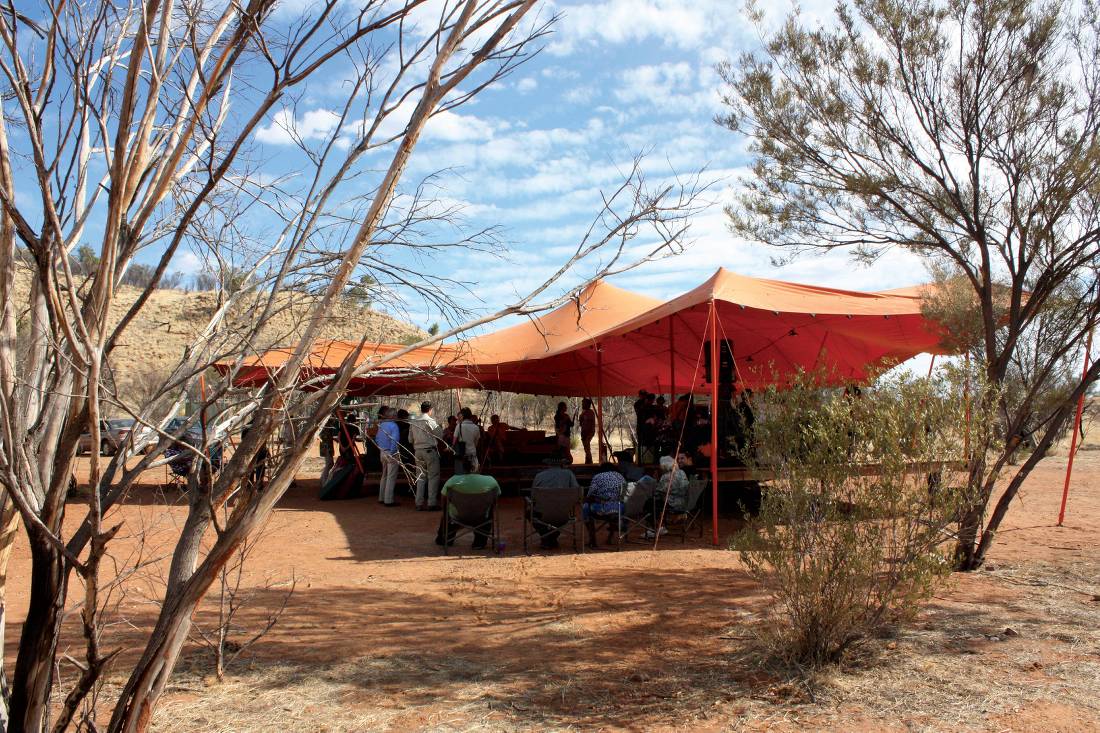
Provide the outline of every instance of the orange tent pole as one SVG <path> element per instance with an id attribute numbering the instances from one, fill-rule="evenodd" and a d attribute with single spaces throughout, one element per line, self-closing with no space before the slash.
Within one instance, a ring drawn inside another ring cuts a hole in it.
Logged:
<path id="1" fill-rule="evenodd" d="M 607 456 L 603 424 L 603 394 L 602 373 L 603 369 L 602 358 L 602 348 L 598 345 L 596 346 L 597 358 L 597 409 L 596 413 L 597 421 L 597 434 L 599 459 L 601 463 L 607 461 Z"/>
<path id="2" fill-rule="evenodd" d="M 710 356 L 711 372 L 711 448 L 710 463 L 712 498 L 712 534 L 713 544 L 717 546 L 719 542 L 718 517 L 718 388 L 719 381 L 718 366 L 719 345 L 717 341 L 717 311 L 713 298 L 710 303 L 710 312 L 711 326 L 710 330 L 711 342 Z"/>
<path id="3" fill-rule="evenodd" d="M 1068 496 L 1073 465 L 1077 444 L 1078 435 L 1082 418 L 1085 395 L 1084 390 L 1079 398 L 1076 410 L 1070 449 L 1067 464 L 1067 468 L 1057 526 L 1062 526 L 1064 519 Z M 1082 375 L 1082 381 L 1086 377 L 1089 367 L 1093 332 L 1090 330 L 1086 342 Z"/>

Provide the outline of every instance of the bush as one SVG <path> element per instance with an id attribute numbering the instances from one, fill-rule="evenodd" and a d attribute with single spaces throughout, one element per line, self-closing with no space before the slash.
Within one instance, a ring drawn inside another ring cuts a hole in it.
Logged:
<path id="1" fill-rule="evenodd" d="M 946 383 L 895 374 L 864 390 L 820 390 L 808 375 L 786 391 L 770 390 L 764 397 L 766 416 L 755 424 L 760 467 L 774 471 L 775 477 L 765 491 L 760 512 L 735 541 L 750 572 L 772 597 L 768 623 L 763 626 L 763 640 L 781 660 L 799 667 L 814 667 L 841 661 L 847 652 L 878 632 L 913 615 L 952 568 L 945 551 L 965 474 L 961 464 L 965 415 L 964 403 Z M 955 463 L 937 471 L 945 458 Z"/>

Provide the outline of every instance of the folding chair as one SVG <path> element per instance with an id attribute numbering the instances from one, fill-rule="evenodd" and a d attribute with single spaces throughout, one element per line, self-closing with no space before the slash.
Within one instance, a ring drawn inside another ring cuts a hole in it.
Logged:
<path id="1" fill-rule="evenodd" d="M 703 534 L 703 523 L 699 521 L 701 517 L 704 505 L 703 499 L 708 483 L 706 479 L 693 479 L 689 482 L 687 497 L 686 510 L 682 512 L 667 511 L 665 518 L 664 526 L 670 528 L 670 532 L 678 530 L 682 544 L 686 542 L 687 532 L 693 527 L 697 525 L 700 539 Z"/>
<path id="2" fill-rule="evenodd" d="M 622 521 L 619 543 L 620 547 L 623 541 L 629 541 L 629 536 L 634 529 L 640 528 L 644 530 L 648 507 L 655 489 L 655 482 L 651 480 L 641 480 L 632 484 L 628 484 L 625 498 L 623 502 Z"/>
<path id="3" fill-rule="evenodd" d="M 489 537 L 487 548 L 493 553 L 498 545 L 499 535 L 497 504 L 500 490 L 495 489 L 488 492 L 472 494 L 453 492 L 448 492 L 443 501 L 442 534 L 444 554 L 449 554 L 449 546 L 461 536 L 487 530 Z"/>
<path id="4" fill-rule="evenodd" d="M 639 482 L 635 484 L 624 483 L 620 493 L 619 510 L 616 514 L 595 514 L 591 516 L 594 523 L 594 533 L 603 527 L 607 527 L 615 536 L 617 550 L 621 550 L 623 542 L 628 539 L 630 532 L 636 527 L 644 526 L 647 504 L 653 492 L 652 485 L 648 482 Z"/>
<path id="5" fill-rule="evenodd" d="M 583 496 L 581 490 L 576 488 L 532 488 L 529 495 L 524 497 L 525 501 L 523 542 L 525 554 L 529 554 L 529 539 L 536 536 L 542 540 L 544 534 L 536 527 L 536 522 L 542 525 L 555 528 L 553 532 L 559 534 L 568 529 L 571 534 L 574 552 L 578 551 L 578 533 L 582 534 L 580 548 L 583 549 L 583 534 L 580 530 L 579 511 Z"/>

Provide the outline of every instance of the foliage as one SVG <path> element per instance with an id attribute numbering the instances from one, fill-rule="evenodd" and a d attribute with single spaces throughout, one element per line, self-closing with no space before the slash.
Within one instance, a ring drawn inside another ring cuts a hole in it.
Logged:
<path id="1" fill-rule="evenodd" d="M 950 383 L 900 374 L 881 378 L 861 394 L 817 388 L 818 381 L 804 374 L 790 390 L 766 392 L 767 418 L 756 423 L 756 438 L 761 451 L 758 464 L 775 470 L 775 479 L 764 493 L 761 510 L 736 540 L 748 569 L 773 598 L 772 617 L 762 632 L 766 641 L 781 659 L 794 665 L 813 667 L 842 660 L 845 653 L 884 627 L 910 618 L 951 568 L 944 545 L 958 506 L 961 472 L 940 462 L 962 458 L 965 424 L 963 402 Z M 873 472 L 861 468 L 873 463 Z"/>
<path id="2" fill-rule="evenodd" d="M 377 281 L 371 274 L 364 274 L 351 284 L 349 286 L 345 292 L 347 298 L 361 307 L 370 308 L 376 300 L 376 291 L 379 286 Z"/>
<path id="3" fill-rule="evenodd" d="M 1100 320 L 1097 278 L 1100 253 L 1100 17 L 1093 3 L 1074 5 L 1026 0 L 860 0 L 837 6 L 835 25 L 808 28 L 795 13 L 765 38 L 764 55 L 749 54 L 720 70 L 727 85 L 725 125 L 750 137 L 754 171 L 737 205 L 728 208 L 733 229 L 744 236 L 784 248 L 785 256 L 842 248 L 869 262 L 898 247 L 920 255 L 962 289 L 953 289 L 954 313 L 945 323 L 945 333 L 961 336 L 990 390 L 983 392 L 982 413 L 1000 412 L 1004 447 L 975 445 L 968 495 L 975 501 L 962 515 L 956 556 L 961 570 L 980 567 L 1012 499 L 1042 454 L 1064 431 L 1077 399 L 1100 377 L 1100 361 L 1083 376 L 1069 366 L 1080 360 L 1080 344 Z M 1014 436 L 1031 435 L 1036 449 L 1004 482 L 997 484 L 1016 455 Z M 1003 492 L 989 511 L 995 489 Z"/>

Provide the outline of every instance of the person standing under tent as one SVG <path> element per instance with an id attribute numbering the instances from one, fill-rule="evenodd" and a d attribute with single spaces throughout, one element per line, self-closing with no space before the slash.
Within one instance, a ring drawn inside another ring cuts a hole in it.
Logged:
<path id="1" fill-rule="evenodd" d="M 633 403 L 633 407 L 636 417 L 636 425 L 635 438 L 637 442 L 637 453 L 640 462 L 641 458 L 643 428 L 645 420 L 647 416 L 646 400 L 647 392 L 643 389 L 638 391 L 638 399 Z"/>
<path id="2" fill-rule="evenodd" d="M 594 462 L 591 449 L 591 442 L 596 433 L 597 425 L 597 418 L 591 398 L 584 398 L 582 401 L 582 409 L 579 416 L 579 424 L 581 441 L 584 448 L 585 458 L 585 464 L 590 465 Z"/>
<path id="3" fill-rule="evenodd" d="M 443 440 L 448 446 L 453 445 L 455 431 L 457 424 L 457 418 L 453 415 L 449 415 L 446 419 L 446 426 L 443 431 L 442 438 Z"/>
<path id="4" fill-rule="evenodd" d="M 502 464 L 505 458 L 506 434 L 510 427 L 507 423 L 502 422 L 498 414 L 491 414 L 490 419 L 490 426 L 485 430 L 488 440 L 485 455 L 487 464 Z"/>
<path id="5" fill-rule="evenodd" d="M 426 400 L 420 404 L 420 415 L 410 420 L 410 437 L 414 452 L 417 471 L 417 479 L 415 495 L 415 503 L 417 511 L 435 511 L 439 509 L 439 493 L 440 471 L 439 445 L 442 434 L 442 428 L 432 416 L 433 405 Z"/>
<path id="6" fill-rule="evenodd" d="M 571 451 L 571 433 L 573 425 L 573 420 L 568 411 L 568 407 L 566 402 L 563 401 L 558 403 L 557 410 L 554 416 L 554 420 L 555 434 L 558 447 L 566 451 Z"/>
<path id="7" fill-rule="evenodd" d="M 338 413 L 337 422 L 337 439 L 339 447 L 340 458 L 349 461 L 354 460 L 356 450 L 354 444 L 360 433 L 359 427 L 353 422 L 348 420 L 343 413 Z"/>
<path id="8" fill-rule="evenodd" d="M 403 466 L 411 470 L 415 463 L 414 451 L 410 436 L 410 425 L 409 423 L 411 416 L 408 410 L 402 409 L 396 411 L 395 419 L 399 432 L 399 449 L 398 454 Z"/>
<path id="9" fill-rule="evenodd" d="M 394 419 L 394 412 L 386 408 L 384 413 L 380 409 L 378 432 L 376 438 L 376 442 L 380 451 L 382 464 L 382 474 L 379 486 L 379 502 L 388 507 L 398 506 L 394 498 L 396 480 L 402 464 L 399 456 L 400 434 L 398 426 Z"/>
<path id="10" fill-rule="evenodd" d="M 473 418 L 471 410 L 467 407 L 462 407 L 455 428 L 452 446 L 455 454 L 455 462 L 454 473 L 459 476 L 468 473 L 478 473 L 479 467 L 477 448 L 481 434 L 481 430 Z"/>
<path id="11" fill-rule="evenodd" d="M 339 424 L 335 417 L 330 417 L 319 432 L 319 454 L 323 461 L 323 466 L 320 477 L 320 485 L 324 486 L 327 482 L 335 461 L 335 444 L 339 429 Z"/>

